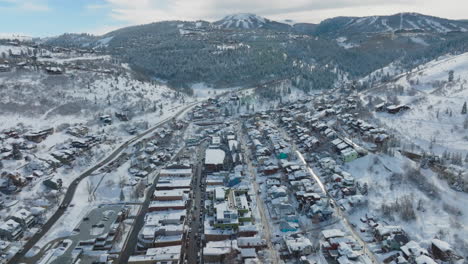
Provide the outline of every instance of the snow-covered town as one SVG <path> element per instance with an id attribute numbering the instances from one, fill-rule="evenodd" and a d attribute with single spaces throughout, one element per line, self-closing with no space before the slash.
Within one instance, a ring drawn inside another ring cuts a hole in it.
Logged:
<path id="1" fill-rule="evenodd" d="M 120 29 L 102 36 L 67 34 L 55 38 L 0 37 L 0 263 L 53 264 L 69 263 L 92 264 L 130 263 L 135 264 L 261 263 L 274 264 L 462 264 L 468 262 L 468 51 L 461 35 L 468 31 L 468 21 L 442 19 L 411 13 L 397 15 L 400 26 L 394 27 L 394 16 L 351 19 L 344 17 L 334 18 L 310 28 L 305 24 L 282 23 L 251 14 L 230 15 L 219 21 L 169 21 Z M 420 45 L 442 52 L 444 45 L 431 48 L 434 43 L 449 43 L 456 51 L 431 54 L 424 60 L 418 57 L 399 57 L 387 63 L 371 61 L 360 49 L 384 43 L 384 47 Z M 364 57 L 365 62 L 355 67 L 375 67 L 358 74 L 330 54 L 307 60 L 308 52 L 318 48 L 349 58 Z M 255 64 L 237 58 L 255 55 Z"/>

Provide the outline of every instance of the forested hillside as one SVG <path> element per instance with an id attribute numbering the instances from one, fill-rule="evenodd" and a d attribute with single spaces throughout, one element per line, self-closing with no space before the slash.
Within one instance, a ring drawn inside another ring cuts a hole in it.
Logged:
<path id="1" fill-rule="evenodd" d="M 132 68 L 150 78 L 166 81 L 171 86 L 189 91 L 192 84 L 202 82 L 215 87 L 224 87 L 247 86 L 282 79 L 291 79 L 296 86 L 305 90 L 333 88 L 345 81 L 357 79 L 397 61 L 401 70 L 408 69 L 444 54 L 454 52 L 462 52 L 466 50 L 468 23 L 414 14 L 398 14 L 393 16 L 356 18 L 342 17 L 326 20 L 319 25 L 303 24 L 290 25 L 269 20 L 250 14 L 241 14 L 227 17 L 214 23 L 203 21 L 192 22 L 180 21 L 168 21 L 124 28 L 99 37 L 87 35 L 68 34 L 47 40 L 46 44 L 93 49 L 113 55 L 129 63 Z"/>

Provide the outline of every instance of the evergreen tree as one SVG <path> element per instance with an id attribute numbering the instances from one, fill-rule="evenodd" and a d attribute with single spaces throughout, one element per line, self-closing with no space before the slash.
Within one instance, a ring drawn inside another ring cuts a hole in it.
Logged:
<path id="1" fill-rule="evenodd" d="M 13 159 L 17 160 L 21 160 L 23 157 L 23 156 L 19 148 L 19 146 L 16 142 L 15 144 L 12 144 L 12 151 Z"/>
<path id="2" fill-rule="evenodd" d="M 120 197 L 120 201 L 125 201 L 125 196 L 122 188 L 121 187 Z"/>
<path id="3" fill-rule="evenodd" d="M 467 102 L 465 101 L 462 107 L 461 115 L 462 114 L 463 115 L 467 114 Z"/>
<path id="4" fill-rule="evenodd" d="M 452 70 L 450 70 L 449 73 L 448 81 L 451 82 L 454 80 L 454 71 Z"/>

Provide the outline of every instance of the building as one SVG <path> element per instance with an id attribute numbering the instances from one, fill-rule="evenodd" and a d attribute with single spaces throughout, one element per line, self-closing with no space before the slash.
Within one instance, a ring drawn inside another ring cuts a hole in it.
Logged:
<path id="1" fill-rule="evenodd" d="M 192 183 L 191 185 L 192 179 L 190 178 L 162 178 L 160 177 L 158 182 L 156 186 L 156 190 L 164 190 L 185 189 L 191 189 Z"/>
<path id="2" fill-rule="evenodd" d="M 346 149 L 341 150 L 341 156 L 344 162 L 350 162 L 358 158 L 358 154 L 354 149 L 348 148 L 344 148 Z"/>
<path id="3" fill-rule="evenodd" d="M 215 148 L 217 149 L 209 148 L 205 150 L 205 160 L 204 165 L 206 170 L 210 172 L 215 172 L 220 171 L 224 169 L 225 157 L 226 156 L 225 152 L 221 149 Z"/>
<path id="4" fill-rule="evenodd" d="M 215 215 L 214 227 L 218 228 L 227 229 L 237 229 L 239 225 L 239 222 L 238 213 L 237 209 L 231 208 L 230 209 L 227 202 L 221 202 L 223 203 L 216 204 L 215 207 L 216 214 Z"/>
<path id="5" fill-rule="evenodd" d="M 151 201 L 150 206 L 149 204 L 148 211 L 151 212 L 158 211 L 177 210 L 181 210 L 186 209 L 186 202 L 183 200 L 176 200 L 172 201 Z"/>
<path id="6" fill-rule="evenodd" d="M 291 255 L 302 255 L 300 256 L 308 255 L 312 253 L 312 245 L 311 241 L 307 238 L 299 234 L 293 234 L 295 235 L 286 236 L 284 237 L 284 241 L 288 250 Z"/>
<path id="7" fill-rule="evenodd" d="M 133 264 L 154 264 L 158 263 L 173 264 L 179 264 L 182 248 L 179 244 L 175 246 L 172 246 L 155 248 L 151 248 L 147 249 L 146 254 L 142 255 L 136 255 L 130 256 L 128 263 Z"/>
<path id="8" fill-rule="evenodd" d="M 11 217 L 11 219 L 12 219 L 19 223 L 25 228 L 31 227 L 34 223 L 35 225 L 36 220 L 35 216 L 29 211 L 25 209 L 20 209 L 20 210 L 14 213 Z"/>
<path id="9" fill-rule="evenodd" d="M 184 190 L 176 189 L 178 190 L 167 190 L 155 191 L 153 194 L 153 200 L 158 201 L 174 201 L 183 200 L 184 192 Z"/>
<path id="10" fill-rule="evenodd" d="M 0 225 L 0 236 L 2 239 L 6 239 L 12 241 L 18 240 L 21 236 L 23 233 L 23 228 L 22 228 L 20 223 L 17 222 L 12 219 L 10 219 Z"/>
<path id="11" fill-rule="evenodd" d="M 177 164 L 173 164 L 168 166 L 160 171 L 160 177 L 192 177 L 192 169 L 190 165 Z"/>
<path id="12" fill-rule="evenodd" d="M 204 263 L 218 263 L 223 262 L 230 263 L 227 259 L 229 255 L 236 255 L 238 250 L 237 241 L 233 240 L 224 240 L 222 241 L 209 241 L 206 245 L 203 250 L 203 259 Z"/>

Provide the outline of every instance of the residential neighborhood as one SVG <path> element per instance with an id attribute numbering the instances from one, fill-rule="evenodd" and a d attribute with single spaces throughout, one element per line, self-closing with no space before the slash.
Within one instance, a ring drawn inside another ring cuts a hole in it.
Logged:
<path id="1" fill-rule="evenodd" d="M 467 95 L 468 54 L 463 36 L 468 32 L 468 22 L 431 17 L 413 13 L 402 13 L 397 16 L 349 17 L 332 18 L 319 24 L 280 22 L 249 14 L 232 15 L 218 21 L 167 21 L 121 29 L 102 36 L 70 33 L 50 38 L 0 37 L 0 264 L 111 264 L 115 263 L 156 264 L 460 264 L 468 262 L 468 126 Z M 106 8 L 100 5 L 88 7 L 90 13 Z M 441 54 L 436 52 L 457 47 L 454 52 Z M 416 55 L 431 51 L 425 61 Z M 378 60 L 372 60 L 371 52 L 379 52 Z M 7 5 L 16 5 L 18 1 L 7 1 Z"/>

